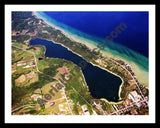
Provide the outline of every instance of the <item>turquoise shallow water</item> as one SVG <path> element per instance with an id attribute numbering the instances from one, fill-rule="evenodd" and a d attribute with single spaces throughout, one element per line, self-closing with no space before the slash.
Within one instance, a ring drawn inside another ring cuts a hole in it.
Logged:
<path id="1" fill-rule="evenodd" d="M 104 39 L 107 35 L 110 41 L 111 37 L 115 43 L 120 44 L 129 48 L 147 57 L 148 57 L 148 19 L 149 15 L 147 11 L 44 11 L 43 13 L 49 17 L 55 20 L 60 23 L 62 23 L 73 28 L 74 28 L 79 31 L 92 36 L 92 38 L 97 37 L 99 37 Z M 125 29 L 120 29 L 121 27 Z"/>
<path id="2" fill-rule="evenodd" d="M 131 49 L 126 47 L 123 45 L 119 44 L 115 42 L 111 42 L 101 51 L 107 54 L 106 55 L 113 57 L 118 58 L 125 60 L 132 66 L 134 70 L 136 75 L 140 78 L 141 78 L 140 82 L 145 83 L 143 84 L 148 85 L 148 58 Z M 104 38 L 102 38 L 95 36 L 90 35 L 73 28 L 62 23 L 58 22 L 52 18 L 48 16 L 42 12 L 36 12 L 35 14 L 39 17 L 43 19 L 48 23 L 51 25 L 53 25 L 64 31 L 68 35 L 72 38 L 77 40 L 85 44 L 86 42 L 92 44 L 96 47 L 99 43 L 106 44 L 106 42 Z M 132 65 L 137 64 L 135 65 L 139 67 L 138 68 Z M 136 71 L 137 70 L 139 71 Z"/>

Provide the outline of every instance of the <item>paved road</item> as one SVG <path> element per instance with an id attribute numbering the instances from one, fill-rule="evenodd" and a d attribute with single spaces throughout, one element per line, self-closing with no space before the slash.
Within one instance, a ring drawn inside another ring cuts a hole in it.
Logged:
<path id="1" fill-rule="evenodd" d="M 136 84 L 136 85 L 138 88 L 141 94 L 143 99 L 144 99 L 143 93 L 142 93 L 140 88 L 139 87 L 139 86 L 136 81 L 132 74 L 123 66 L 121 64 L 114 60 L 111 61 L 113 61 L 117 64 L 121 66 L 123 68 L 129 73 Z"/>
<path id="2" fill-rule="evenodd" d="M 127 107 L 120 109 L 110 114 L 118 113 L 116 112 L 122 111 L 129 108 L 134 106 L 135 105 L 136 105 L 136 102 L 132 102 L 134 103 L 131 103 L 131 105 Z M 145 101 L 147 104 L 146 99 L 142 100 L 137 102 L 137 103 L 141 103 Z"/>
<path id="3" fill-rule="evenodd" d="M 36 106 L 36 104 L 28 104 L 21 106 L 11 111 L 13 112 L 24 107 L 29 106 Z"/>

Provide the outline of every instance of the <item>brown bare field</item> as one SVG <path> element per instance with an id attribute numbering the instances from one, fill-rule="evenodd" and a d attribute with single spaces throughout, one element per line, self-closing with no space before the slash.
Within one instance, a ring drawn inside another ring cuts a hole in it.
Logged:
<path id="1" fill-rule="evenodd" d="M 38 81 L 38 74 L 34 72 L 31 72 L 25 75 L 24 74 L 19 77 L 15 80 L 15 86 L 26 86 L 30 85 L 30 84 L 35 82 Z"/>

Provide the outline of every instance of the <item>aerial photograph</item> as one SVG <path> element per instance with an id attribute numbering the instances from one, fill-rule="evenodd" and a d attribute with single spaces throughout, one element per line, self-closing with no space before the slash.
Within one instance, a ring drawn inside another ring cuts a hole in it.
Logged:
<path id="1" fill-rule="evenodd" d="M 102 115 L 106 116 L 111 115 L 123 116 L 128 115 L 149 115 L 149 30 L 149 11 L 12 11 L 11 14 L 11 95 L 11 115 L 84 115 L 95 115 L 97 116 Z"/>

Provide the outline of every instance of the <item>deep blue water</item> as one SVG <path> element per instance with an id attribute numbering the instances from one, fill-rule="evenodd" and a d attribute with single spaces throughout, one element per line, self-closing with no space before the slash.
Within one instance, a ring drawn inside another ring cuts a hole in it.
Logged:
<path id="1" fill-rule="evenodd" d="M 59 44 L 55 44 L 54 42 L 45 40 L 43 39 L 37 39 L 39 38 L 30 41 L 30 45 L 42 45 L 46 47 L 46 51 L 45 56 L 47 57 L 58 58 L 67 60 L 71 61 L 80 67 L 81 67 L 82 71 L 92 96 L 95 98 L 104 98 L 108 100 L 108 101 L 112 101 L 117 102 L 119 98 L 118 94 L 119 88 L 122 82 L 120 78 L 96 66 L 94 66 L 90 63 L 85 60 L 81 57 L 74 53 L 70 51 L 66 48 L 62 46 Z M 86 65 L 85 67 L 80 65 L 80 61 L 81 63 L 82 61 L 86 63 Z"/>
<path id="2" fill-rule="evenodd" d="M 81 31 L 94 37 L 95 36 L 105 39 L 105 37 L 110 35 L 112 31 L 115 31 L 115 28 L 121 23 L 123 23 L 128 27 L 112 41 L 123 45 L 147 57 L 148 57 L 148 12 L 81 12 L 57 12 L 53 11 L 55 12 L 44 12 L 46 15 L 55 20 L 61 23 L 63 23 L 71 27 Z M 114 47 L 111 48 L 114 49 Z"/>

